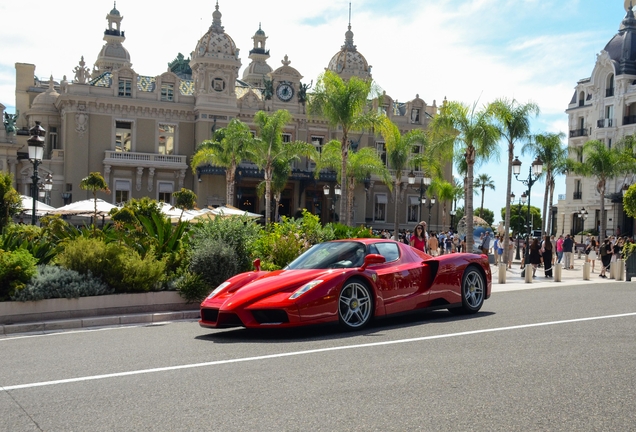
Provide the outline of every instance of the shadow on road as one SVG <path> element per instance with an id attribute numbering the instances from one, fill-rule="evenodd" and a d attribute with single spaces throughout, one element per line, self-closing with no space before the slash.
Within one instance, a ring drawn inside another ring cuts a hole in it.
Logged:
<path id="1" fill-rule="evenodd" d="M 344 339 L 363 336 L 381 336 L 382 331 L 412 327 L 434 323 L 454 322 L 468 320 L 474 320 L 494 315 L 494 312 L 481 312 L 471 315 L 455 315 L 445 310 L 427 312 L 414 312 L 377 319 L 364 329 L 356 331 L 345 331 L 337 324 L 330 324 L 314 325 L 300 328 L 262 329 L 248 329 L 242 328 L 220 329 L 207 334 L 196 336 L 197 340 L 219 343 L 279 343 L 318 340 L 325 340 Z"/>

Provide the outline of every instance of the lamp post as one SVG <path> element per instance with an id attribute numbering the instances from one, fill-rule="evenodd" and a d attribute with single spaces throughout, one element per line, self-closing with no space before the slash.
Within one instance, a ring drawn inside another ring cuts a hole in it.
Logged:
<path id="1" fill-rule="evenodd" d="M 428 208 L 428 226 L 430 230 L 431 222 L 431 209 L 434 204 L 435 206 L 436 199 L 434 196 L 430 198 L 429 198 L 427 206 Z M 426 203 L 426 198 L 422 198 L 422 201 L 425 205 Z"/>
<path id="2" fill-rule="evenodd" d="M 528 187 L 527 193 L 528 201 L 527 219 L 526 220 L 527 224 L 530 220 L 530 198 L 532 185 L 536 182 L 543 169 L 543 163 L 538 155 L 529 168 L 529 174 L 527 179 L 520 181 L 518 177 L 521 171 L 522 162 L 516 157 L 512 164 L 512 168 L 516 179 Z M 529 240 L 531 233 L 531 227 L 529 223 L 526 241 L 526 247 L 524 264 L 528 264 L 529 260 Z"/>
<path id="3" fill-rule="evenodd" d="M 583 235 L 585 220 L 587 219 L 588 215 L 588 214 L 587 210 L 583 207 L 578 213 L 578 217 L 581 218 L 582 222 L 581 227 L 581 243 L 583 243 Z"/>
<path id="4" fill-rule="evenodd" d="M 420 188 L 412 188 L 419 193 L 419 215 L 418 220 L 420 221 L 422 220 L 421 215 L 421 208 L 422 204 L 426 204 L 426 199 L 424 195 L 426 191 L 430 185 L 432 180 L 430 177 L 424 176 L 420 180 Z M 412 187 L 415 183 L 415 175 L 412 170 L 408 175 L 408 184 Z"/>
<path id="5" fill-rule="evenodd" d="M 456 209 L 455 211 L 454 209 L 450 211 L 451 219 L 451 223 L 450 230 L 454 232 L 454 218 L 456 214 Z"/>
<path id="6" fill-rule="evenodd" d="M 521 218 L 521 210 L 522 204 L 526 205 L 525 204 L 527 200 L 527 196 L 525 191 L 521 196 L 518 202 L 518 218 Z M 517 233 L 517 240 L 516 238 L 517 248 L 515 258 L 516 260 L 520 260 L 520 229 Z M 511 196 L 511 204 L 513 204 L 515 197 L 514 193 L 512 193 Z"/>
<path id="7" fill-rule="evenodd" d="M 39 178 L 38 173 L 38 167 L 43 158 L 44 142 L 44 137 L 46 132 L 38 120 L 34 126 L 29 131 L 30 137 L 27 141 L 28 145 L 28 153 L 30 162 L 33 164 L 33 170 L 31 190 L 31 194 L 33 203 L 32 210 L 32 220 L 31 218 L 32 225 L 36 225 L 36 202 L 38 195 L 38 182 Z"/>
<path id="8" fill-rule="evenodd" d="M 45 204 L 50 204 L 50 194 L 53 185 L 52 174 L 48 173 L 45 178 L 43 182 L 38 184 L 39 192 L 39 197 L 42 198 Z"/>
<path id="9" fill-rule="evenodd" d="M 335 215 L 335 206 L 342 192 L 341 187 L 338 183 L 334 187 L 334 194 L 332 197 L 330 193 L 330 189 L 329 185 L 325 185 L 323 188 L 323 192 L 325 197 L 329 198 L 332 202 L 331 206 L 331 210 L 333 210 Z"/>

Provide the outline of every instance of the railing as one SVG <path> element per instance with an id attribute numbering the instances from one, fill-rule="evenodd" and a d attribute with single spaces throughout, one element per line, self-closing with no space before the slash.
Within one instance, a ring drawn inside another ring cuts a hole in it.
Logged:
<path id="1" fill-rule="evenodd" d="M 611 88 L 606 89 L 606 97 L 610 97 L 614 96 L 614 89 L 613 87 Z"/>
<path id="2" fill-rule="evenodd" d="M 574 192 L 573 195 L 573 199 L 576 200 L 581 200 L 582 198 L 582 192 L 578 191 L 580 192 Z"/>
<path id="3" fill-rule="evenodd" d="M 629 116 L 625 116 L 623 120 L 623 125 L 625 125 L 636 124 L 636 115 L 631 115 Z"/>
<path id="4" fill-rule="evenodd" d="M 588 136 L 588 132 L 587 128 L 582 129 L 570 130 L 570 138 Z"/>
<path id="5" fill-rule="evenodd" d="M 187 156 L 177 155 L 171 155 L 153 154 L 132 152 L 105 151 L 105 159 L 111 161 L 117 161 L 135 163 L 143 162 L 145 165 L 164 164 L 186 165 L 187 161 Z"/>
<path id="6" fill-rule="evenodd" d="M 602 128 L 613 127 L 613 123 L 614 123 L 613 119 L 599 119 L 597 122 L 597 126 L 598 128 Z"/>

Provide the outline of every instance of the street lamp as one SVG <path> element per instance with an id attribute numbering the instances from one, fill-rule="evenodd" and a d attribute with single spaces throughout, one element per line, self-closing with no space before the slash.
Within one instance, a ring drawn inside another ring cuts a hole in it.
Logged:
<path id="1" fill-rule="evenodd" d="M 586 209 L 583 207 L 578 213 L 578 217 L 582 219 L 581 230 L 581 243 L 583 243 L 583 234 L 585 221 L 588 217 L 588 213 Z"/>
<path id="2" fill-rule="evenodd" d="M 456 214 L 456 209 L 455 211 L 454 209 L 450 211 L 451 219 L 451 225 L 450 230 L 454 232 L 453 225 L 454 227 L 454 218 Z"/>
<path id="3" fill-rule="evenodd" d="M 526 202 L 528 197 L 525 191 L 524 192 L 521 196 L 518 202 L 518 213 L 517 217 L 521 219 L 521 211 L 522 203 L 524 206 Z M 520 260 L 520 229 L 517 233 L 517 237 L 516 241 L 517 245 L 515 257 L 516 260 Z M 514 202 L 515 196 L 512 192 L 510 201 L 512 205 Z"/>
<path id="4" fill-rule="evenodd" d="M 434 204 L 435 204 L 436 200 L 436 199 L 433 195 L 428 201 L 428 206 L 427 204 L 428 210 L 428 226 L 430 230 L 431 222 L 431 209 Z M 424 197 L 421 202 L 423 203 L 421 204 L 426 204 L 426 198 Z"/>
<path id="5" fill-rule="evenodd" d="M 430 185 L 432 180 L 430 177 L 425 176 L 420 179 L 420 188 L 412 188 L 419 193 L 419 215 L 418 220 L 421 221 L 421 205 L 426 203 L 426 199 L 424 195 L 426 191 Z M 415 183 L 415 175 L 412 170 L 408 175 L 408 184 L 412 187 Z"/>
<path id="6" fill-rule="evenodd" d="M 42 198 L 45 204 L 50 204 L 50 192 L 52 189 L 53 183 L 52 174 L 48 173 L 45 178 L 44 182 L 38 184 L 39 192 L 39 197 Z"/>
<path id="7" fill-rule="evenodd" d="M 527 193 L 528 205 L 526 224 L 528 224 L 528 229 L 526 241 L 526 249 L 524 263 L 527 265 L 529 261 L 529 241 L 531 233 L 531 227 L 529 223 L 530 219 L 530 198 L 532 185 L 535 183 L 542 172 L 543 168 L 543 163 L 538 155 L 531 165 L 527 179 L 520 181 L 518 177 L 521 171 L 522 162 L 516 157 L 512 164 L 512 168 L 516 179 L 528 187 Z"/>
<path id="8" fill-rule="evenodd" d="M 28 145 L 28 154 L 30 162 L 33 164 L 33 170 L 31 190 L 31 194 L 33 203 L 32 208 L 32 225 L 36 225 L 36 202 L 38 195 L 38 167 L 43 158 L 44 144 L 45 140 L 44 139 L 46 132 L 37 120 L 34 127 L 29 130 L 30 137 L 27 141 Z"/>
<path id="9" fill-rule="evenodd" d="M 338 183 L 334 187 L 334 194 L 332 197 L 330 194 L 330 189 L 329 185 L 324 185 L 323 190 L 324 196 L 332 200 L 331 208 L 334 212 L 335 214 L 335 206 L 342 192 L 341 187 Z"/>

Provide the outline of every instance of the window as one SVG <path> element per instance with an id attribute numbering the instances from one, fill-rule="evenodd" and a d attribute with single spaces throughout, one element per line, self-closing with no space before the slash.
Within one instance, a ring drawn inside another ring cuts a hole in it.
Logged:
<path id="1" fill-rule="evenodd" d="M 115 144 L 115 151 L 120 152 L 128 152 L 132 151 L 132 123 L 123 121 L 116 121 Z"/>
<path id="2" fill-rule="evenodd" d="M 49 153 L 53 150 L 58 149 L 58 141 L 57 128 L 55 127 L 50 127 L 47 136 L 48 134 L 49 142 Z"/>
<path id="3" fill-rule="evenodd" d="M 385 166 L 387 166 L 387 159 L 386 154 L 385 143 L 383 142 L 376 142 L 376 151 L 378 155 L 378 156 L 382 161 Z"/>
<path id="4" fill-rule="evenodd" d="M 130 198 L 131 183 L 130 180 L 115 180 L 115 193 L 114 195 L 116 204 L 122 203 L 128 201 Z"/>
<path id="5" fill-rule="evenodd" d="M 584 106 L 585 102 L 585 94 L 582 90 L 579 94 L 579 105 L 580 107 Z"/>
<path id="6" fill-rule="evenodd" d="M 170 155 L 174 154 L 174 146 L 175 126 L 168 124 L 161 124 L 160 122 L 159 127 L 158 150 L 158 154 L 166 155 Z"/>
<path id="7" fill-rule="evenodd" d="M 607 142 L 608 148 L 609 149 L 611 150 L 612 146 L 612 140 L 610 137 Z"/>
<path id="8" fill-rule="evenodd" d="M 119 83 L 118 96 L 125 97 L 132 97 L 132 80 L 128 79 L 119 79 Z"/>
<path id="9" fill-rule="evenodd" d="M 580 179 L 576 179 L 574 185 L 574 192 L 573 199 L 578 200 L 582 199 L 581 181 Z"/>
<path id="10" fill-rule="evenodd" d="M 417 222 L 419 219 L 419 214 L 420 202 L 419 197 L 415 196 L 410 196 L 409 198 L 407 211 L 408 219 L 407 217 L 408 222 Z"/>
<path id="11" fill-rule="evenodd" d="M 391 262 L 397 260 L 399 257 L 399 250 L 397 244 L 393 242 L 389 243 L 374 243 L 369 246 L 369 253 L 374 254 L 379 254 L 385 257 L 386 262 Z"/>
<path id="12" fill-rule="evenodd" d="M 383 194 L 375 195 L 374 206 L 374 220 L 378 222 L 382 222 L 386 221 L 387 196 Z"/>
<path id="13" fill-rule="evenodd" d="M 614 75 L 611 73 L 608 77 L 606 85 L 606 97 L 610 97 L 614 96 Z"/>
<path id="14" fill-rule="evenodd" d="M 172 182 L 158 182 L 158 201 L 171 204 L 171 200 L 174 186 Z"/>
<path id="15" fill-rule="evenodd" d="M 415 124 L 420 123 L 420 110 L 418 109 L 412 109 L 411 112 L 411 123 Z"/>
<path id="16" fill-rule="evenodd" d="M 324 137 L 320 136 L 311 136 L 311 141 L 314 146 L 319 153 L 321 153 L 323 144 L 324 144 Z"/>
<path id="17" fill-rule="evenodd" d="M 173 101 L 174 99 L 174 84 L 162 84 L 161 89 L 161 100 L 164 101 Z"/>
<path id="18" fill-rule="evenodd" d="M 612 120 L 614 116 L 614 109 L 613 105 L 610 105 L 605 107 L 605 112 L 606 126 L 608 127 L 612 127 L 613 125 L 613 121 Z"/>
<path id="19" fill-rule="evenodd" d="M 287 143 L 291 142 L 292 140 L 292 135 L 288 133 L 283 133 L 282 136 L 282 142 Z"/>

